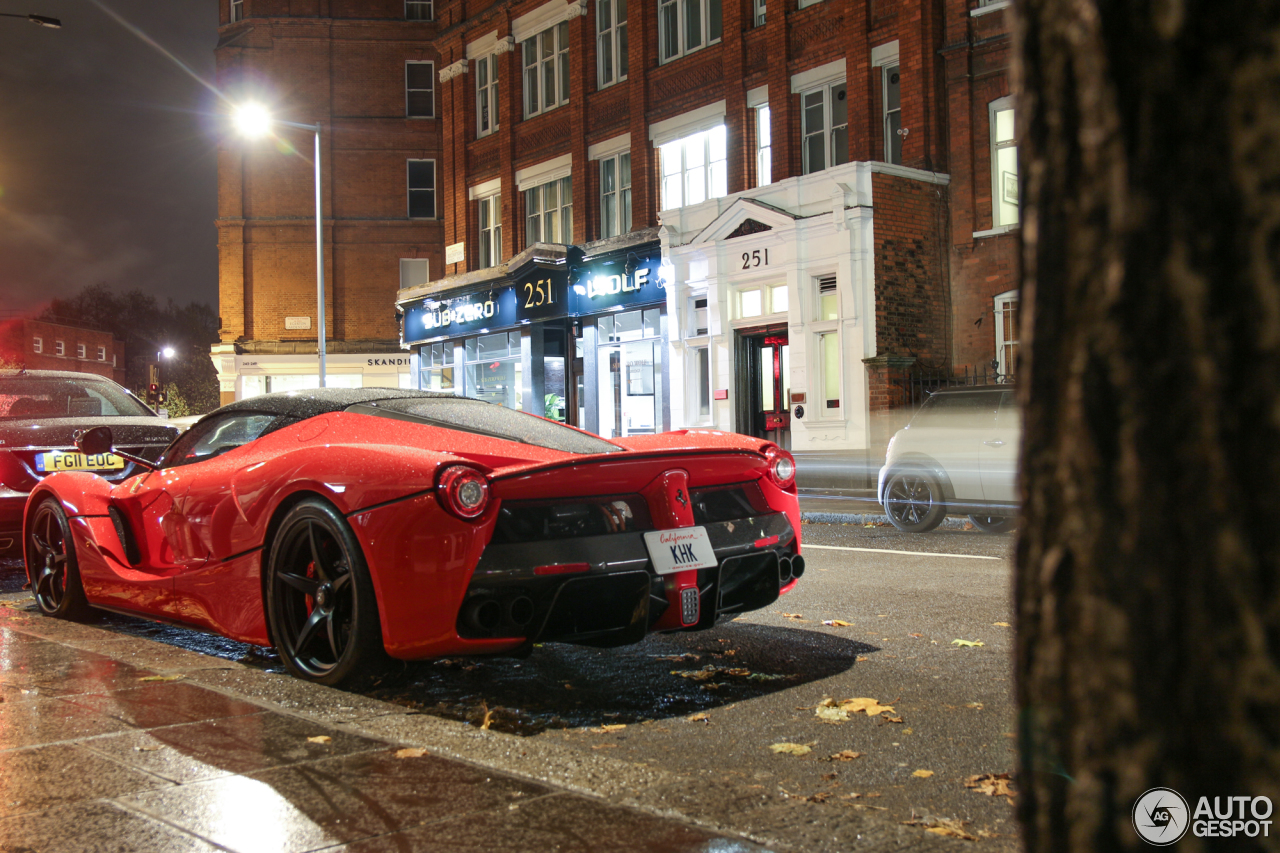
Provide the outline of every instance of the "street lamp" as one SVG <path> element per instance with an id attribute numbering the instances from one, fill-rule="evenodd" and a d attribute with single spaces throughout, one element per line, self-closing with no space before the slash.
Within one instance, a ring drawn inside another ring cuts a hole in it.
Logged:
<path id="1" fill-rule="evenodd" d="M 62 26 L 60 19 L 51 17 L 33 14 L 24 15 L 13 13 L 0 13 L 0 16 L 8 17 L 23 18 L 41 27 L 58 29 Z"/>
<path id="2" fill-rule="evenodd" d="M 316 225 L 318 351 L 319 363 L 319 387 L 326 387 L 325 359 L 326 355 L 323 238 L 322 223 L 321 126 L 319 122 L 313 125 L 274 119 L 265 107 L 256 103 L 246 103 L 236 108 L 233 114 L 233 122 L 239 132 L 247 138 L 258 138 L 269 133 L 275 124 L 312 131 L 314 135 L 314 170 Z"/>

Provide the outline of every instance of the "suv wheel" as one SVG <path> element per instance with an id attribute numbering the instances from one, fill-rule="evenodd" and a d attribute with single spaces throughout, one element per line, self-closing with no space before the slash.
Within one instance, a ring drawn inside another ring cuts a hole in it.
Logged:
<path id="1" fill-rule="evenodd" d="M 905 532 L 920 533 L 929 531 L 937 527 L 945 517 L 946 507 L 941 487 L 931 475 L 919 470 L 904 470 L 894 474 L 885 488 L 884 507 L 892 525 Z"/>

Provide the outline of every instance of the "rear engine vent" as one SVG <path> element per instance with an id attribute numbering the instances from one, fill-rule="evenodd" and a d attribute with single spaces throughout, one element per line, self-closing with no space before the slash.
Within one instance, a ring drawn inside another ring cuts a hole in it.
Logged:
<path id="1" fill-rule="evenodd" d="M 692 494 L 694 521 L 698 524 L 705 524 L 736 520 L 770 513 L 771 511 L 757 482 L 749 482 L 694 490 Z"/>
<path id="2" fill-rule="evenodd" d="M 492 544 L 510 544 L 575 538 L 654 529 L 647 506 L 641 495 L 627 495 L 544 501 L 504 501 L 500 507 Z"/>

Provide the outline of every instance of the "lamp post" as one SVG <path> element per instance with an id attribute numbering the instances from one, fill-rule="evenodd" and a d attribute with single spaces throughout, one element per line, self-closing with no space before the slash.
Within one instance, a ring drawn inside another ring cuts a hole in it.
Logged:
<path id="1" fill-rule="evenodd" d="M 317 299 L 319 387 L 326 387 L 326 340 L 322 214 L 321 141 L 321 126 L 319 122 L 313 125 L 274 119 L 262 104 L 249 103 L 236 108 L 233 114 L 234 123 L 241 134 L 249 138 L 257 138 L 269 133 L 274 124 L 312 131 L 314 135 L 314 168 L 317 278 Z"/>
<path id="2" fill-rule="evenodd" d="M 0 13 L 0 16 L 6 17 L 23 18 L 41 27 L 58 29 L 62 26 L 60 19 L 34 14 Z"/>

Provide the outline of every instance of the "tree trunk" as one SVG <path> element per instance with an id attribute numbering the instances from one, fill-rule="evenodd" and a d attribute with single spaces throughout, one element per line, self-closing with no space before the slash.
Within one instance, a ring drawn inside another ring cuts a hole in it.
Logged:
<path id="1" fill-rule="evenodd" d="M 1280 850 L 1280 427 L 1280 4 L 1274 0 L 1014 0 L 1023 190 L 1024 362 L 1018 372 L 1025 413 L 1022 477 L 1023 520 L 1016 561 L 1018 695 L 1021 711 L 1020 814 L 1029 851 L 1149 850 L 1130 822 L 1134 803 L 1146 790 L 1163 785 L 1182 794 L 1193 812 L 1200 797 L 1269 796 L 1277 808 L 1269 838 L 1200 839 L 1189 831 L 1176 849 Z"/>

